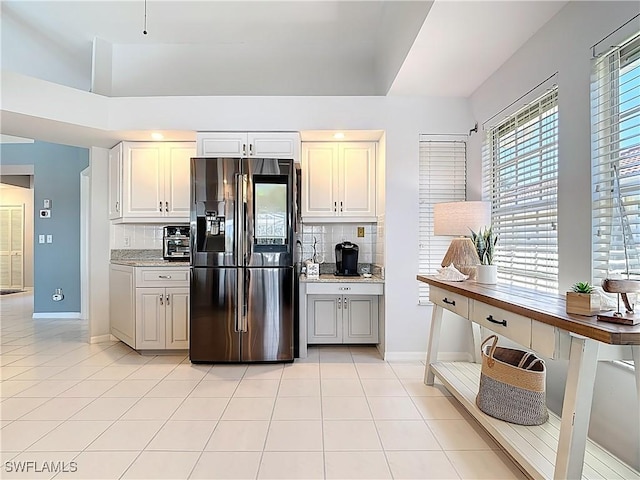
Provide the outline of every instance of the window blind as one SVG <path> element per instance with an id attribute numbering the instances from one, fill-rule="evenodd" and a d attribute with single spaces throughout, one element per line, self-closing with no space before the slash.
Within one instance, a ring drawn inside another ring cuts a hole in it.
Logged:
<path id="1" fill-rule="evenodd" d="M 443 202 L 464 201 L 466 197 L 466 141 L 432 141 L 420 139 L 419 170 L 419 274 L 435 274 L 451 242 L 451 237 L 439 236 L 434 236 L 433 204 Z M 419 304 L 424 305 L 429 303 L 429 286 L 420 282 L 419 289 Z"/>
<path id="2" fill-rule="evenodd" d="M 593 60 L 591 85 L 593 216 L 593 282 L 598 285 L 609 275 L 636 273 L 629 278 L 640 278 L 640 32 L 625 43 L 604 53 Z"/>
<path id="3" fill-rule="evenodd" d="M 487 128 L 483 151 L 483 189 L 485 200 L 490 201 L 492 206 L 492 226 L 499 239 L 494 256 L 494 262 L 498 267 L 498 279 L 502 283 L 524 286 L 544 291 L 557 291 L 558 285 L 557 208 L 558 144 L 558 127 L 557 86 L 547 92 L 498 124 Z"/>

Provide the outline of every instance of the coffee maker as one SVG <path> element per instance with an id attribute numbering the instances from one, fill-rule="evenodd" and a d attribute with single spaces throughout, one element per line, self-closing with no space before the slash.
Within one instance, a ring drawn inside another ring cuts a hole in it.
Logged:
<path id="1" fill-rule="evenodd" d="M 343 242 L 335 245 L 336 269 L 335 275 L 340 276 L 358 276 L 360 275 L 357 270 L 358 262 L 358 258 L 359 246 L 348 241 Z"/>

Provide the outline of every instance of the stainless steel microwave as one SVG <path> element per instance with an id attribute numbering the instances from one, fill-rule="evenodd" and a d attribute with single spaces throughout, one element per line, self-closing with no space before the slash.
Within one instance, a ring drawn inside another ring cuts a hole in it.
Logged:
<path id="1" fill-rule="evenodd" d="M 190 257 L 190 228 L 187 226 L 165 226 L 163 229 L 163 258 L 167 260 L 188 260 Z"/>

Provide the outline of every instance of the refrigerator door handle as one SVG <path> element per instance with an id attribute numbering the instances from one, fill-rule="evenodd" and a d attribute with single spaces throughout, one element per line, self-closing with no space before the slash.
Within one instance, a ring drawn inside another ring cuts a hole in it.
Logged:
<path id="1" fill-rule="evenodd" d="M 242 174 L 236 174 L 235 183 L 236 190 L 235 195 L 236 200 L 235 205 L 235 227 L 234 225 L 235 238 L 236 258 L 235 260 L 236 266 L 243 266 L 244 262 L 243 256 L 244 248 L 244 203 L 245 199 L 244 190 L 244 179 Z"/>
<path id="2" fill-rule="evenodd" d="M 240 309 L 242 313 L 242 324 L 241 332 L 248 332 L 248 311 L 247 300 L 249 296 L 248 287 L 249 289 L 249 281 L 248 277 L 249 273 L 246 269 L 243 269 L 243 281 L 242 279 L 243 287 L 242 303 Z"/>
<path id="3" fill-rule="evenodd" d="M 235 332 L 240 332 L 244 331 L 244 316 L 245 290 L 245 286 L 244 269 L 238 269 L 238 272 L 236 286 L 236 294 L 237 302 L 235 318 L 235 323 L 234 328 Z"/>

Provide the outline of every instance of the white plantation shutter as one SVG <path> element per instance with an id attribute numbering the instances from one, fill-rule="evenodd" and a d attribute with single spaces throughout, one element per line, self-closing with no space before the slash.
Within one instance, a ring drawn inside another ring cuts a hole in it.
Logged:
<path id="1" fill-rule="evenodd" d="M 640 278 L 640 34 L 593 60 L 591 92 L 592 124 L 593 242 L 593 281 L 597 285 L 610 274 L 622 274 L 629 271 L 638 275 L 630 278 Z M 614 182 L 617 174 L 620 183 Z"/>
<path id="2" fill-rule="evenodd" d="M 466 142 L 457 140 L 450 140 L 434 141 L 425 139 L 421 136 L 419 162 L 419 274 L 435 274 L 449 246 L 452 237 L 444 236 L 434 236 L 433 204 L 437 203 L 457 201 L 464 201 L 466 197 Z M 429 303 L 429 286 L 420 282 L 419 289 L 419 304 L 424 305 Z"/>
<path id="3" fill-rule="evenodd" d="M 524 286 L 544 291 L 557 291 L 558 285 L 557 208 L 558 145 L 558 126 L 557 87 L 555 86 L 546 93 L 498 124 L 488 128 L 483 149 L 483 188 L 485 199 L 492 204 L 492 226 L 499 239 L 493 261 L 498 267 L 498 278 L 501 283 Z"/>

